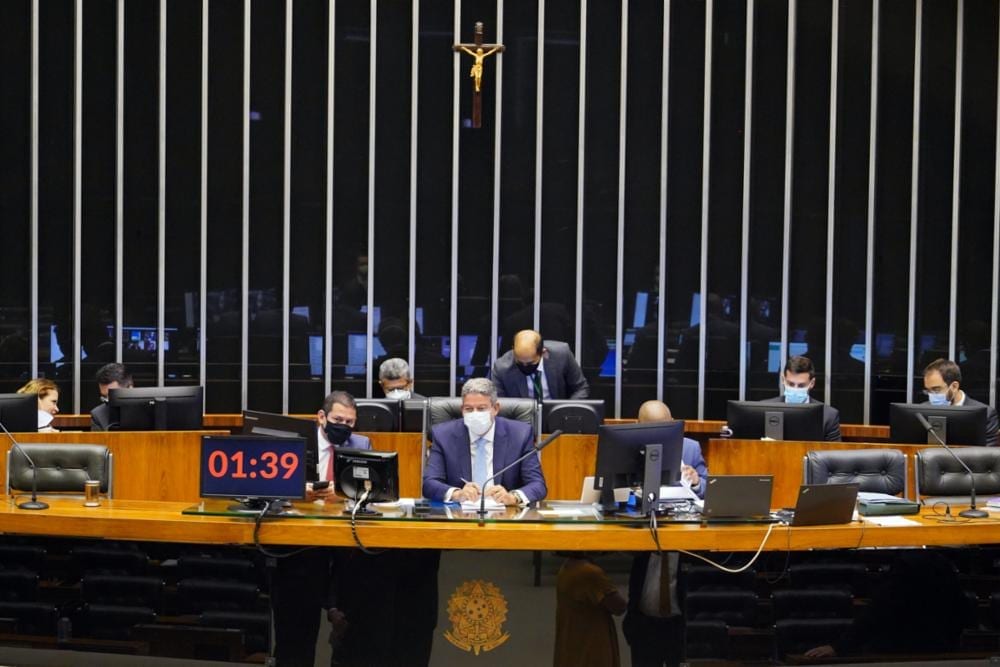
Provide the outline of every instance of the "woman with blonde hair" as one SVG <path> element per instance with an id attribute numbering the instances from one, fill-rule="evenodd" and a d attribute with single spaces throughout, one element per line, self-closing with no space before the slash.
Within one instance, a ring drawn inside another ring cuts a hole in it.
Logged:
<path id="1" fill-rule="evenodd" d="M 16 391 L 20 394 L 36 394 L 38 402 L 38 431 L 56 431 L 51 426 L 54 417 L 59 411 L 58 405 L 59 389 L 54 381 L 44 378 L 34 378 Z"/>

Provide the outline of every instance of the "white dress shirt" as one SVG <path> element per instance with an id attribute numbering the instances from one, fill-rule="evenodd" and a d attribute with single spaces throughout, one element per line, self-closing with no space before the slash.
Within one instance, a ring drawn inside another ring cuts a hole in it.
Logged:
<path id="1" fill-rule="evenodd" d="M 334 481 L 327 479 L 327 473 L 330 457 L 333 456 L 333 446 L 327 439 L 323 428 L 317 427 L 318 434 L 317 438 L 318 450 L 316 469 L 318 481 Z"/>

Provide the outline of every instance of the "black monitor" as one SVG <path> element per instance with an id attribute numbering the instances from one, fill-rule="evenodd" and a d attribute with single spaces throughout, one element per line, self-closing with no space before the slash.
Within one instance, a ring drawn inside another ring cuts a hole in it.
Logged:
<path id="1" fill-rule="evenodd" d="M 776 440 L 821 441 L 825 440 L 824 416 L 824 404 L 818 403 L 793 404 L 780 402 L 769 402 L 741 401 L 729 400 L 727 408 L 727 422 L 733 438 L 756 439 L 767 437 Z"/>
<path id="2" fill-rule="evenodd" d="M 337 494 L 359 502 L 367 489 L 369 493 L 357 511 L 372 514 L 363 506 L 373 502 L 394 502 L 399 499 L 398 452 L 390 452 L 340 447 L 334 449 L 335 489 Z"/>
<path id="3" fill-rule="evenodd" d="M 394 432 L 399 430 L 400 422 L 400 399 L 395 399 L 383 398 L 379 399 L 358 399 L 356 403 L 357 417 L 354 431 L 363 432 Z"/>
<path id="4" fill-rule="evenodd" d="M 547 433 L 552 433 L 559 429 L 565 433 L 586 434 L 598 434 L 598 427 L 603 423 L 605 408 L 603 399 L 581 399 L 559 400 L 547 399 L 542 402 L 542 432 Z"/>
<path id="5" fill-rule="evenodd" d="M 402 402 L 401 431 L 411 433 L 419 433 L 423 431 L 426 417 L 427 399 L 410 399 L 406 399 Z"/>
<path id="6" fill-rule="evenodd" d="M 684 434 L 684 421 L 672 421 L 636 424 L 602 425 L 598 428 L 597 455 L 594 488 L 601 490 L 601 502 L 606 512 L 618 509 L 614 499 L 614 489 L 625 487 L 643 487 L 643 514 L 647 513 L 652 505 L 659 497 L 659 486 L 672 485 L 679 483 Z M 649 445 L 661 445 L 658 475 L 655 457 L 650 456 L 650 476 L 647 483 L 647 454 Z"/>
<path id="7" fill-rule="evenodd" d="M 896 443 L 922 444 L 927 443 L 937 445 L 937 441 L 920 423 L 916 415 L 921 414 L 933 427 L 938 436 L 947 444 L 976 445 L 986 445 L 987 406 L 933 406 L 929 403 L 916 404 L 892 403 L 890 407 L 890 441 Z"/>
<path id="8" fill-rule="evenodd" d="M 306 439 L 306 481 L 318 481 L 316 466 L 318 459 L 318 427 L 315 421 L 298 418 L 280 414 L 247 410 L 243 410 L 243 425 L 242 434 L 249 435 L 292 438 L 297 436 Z"/>
<path id="9" fill-rule="evenodd" d="M 118 430 L 146 431 L 151 430 L 193 430 L 202 428 L 203 416 L 203 389 L 200 385 L 171 387 L 119 388 L 109 390 L 109 406 L 117 415 Z"/>
<path id="10" fill-rule="evenodd" d="M 36 432 L 38 428 L 38 394 L 30 393 L 26 394 L 12 393 L 10 394 L 0 394 L 0 422 L 9 432 Z"/>
<path id="11" fill-rule="evenodd" d="M 306 486 L 305 438 L 242 436 L 202 436 L 199 485 L 201 497 L 221 497 L 238 499 L 240 503 L 229 508 L 236 511 L 258 511 L 270 508 L 272 500 L 304 499 Z"/>

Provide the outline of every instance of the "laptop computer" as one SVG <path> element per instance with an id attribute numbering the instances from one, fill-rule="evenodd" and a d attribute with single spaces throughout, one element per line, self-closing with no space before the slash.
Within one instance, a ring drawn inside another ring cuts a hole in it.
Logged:
<path id="1" fill-rule="evenodd" d="M 801 486 L 794 513 L 790 522 L 791 526 L 833 525 L 849 523 L 853 517 L 860 485 L 856 483 L 845 483 L 843 484 L 817 484 Z"/>
<path id="2" fill-rule="evenodd" d="M 773 480 L 773 475 L 732 475 L 730 476 L 711 476 L 707 478 L 704 503 L 701 514 L 704 519 L 711 521 L 776 521 L 770 514 Z"/>

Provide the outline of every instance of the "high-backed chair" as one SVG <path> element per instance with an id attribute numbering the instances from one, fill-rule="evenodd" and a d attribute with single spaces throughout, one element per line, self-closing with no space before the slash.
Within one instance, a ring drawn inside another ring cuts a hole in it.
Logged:
<path id="1" fill-rule="evenodd" d="M 861 492 L 875 492 L 908 497 L 908 486 L 906 457 L 903 452 L 893 449 L 849 449 L 845 450 L 819 450 L 809 451 L 803 459 L 803 484 L 851 483 L 859 483 Z"/>
<path id="2" fill-rule="evenodd" d="M 37 467 L 37 489 L 38 493 L 68 492 L 82 494 L 87 480 L 100 480 L 102 492 L 110 498 L 113 493 L 113 457 L 107 447 L 100 445 L 78 444 L 48 444 L 33 443 L 19 445 Z M 33 474 L 31 467 L 24 456 L 13 449 L 8 451 L 6 460 L 7 466 L 6 493 L 32 491 Z"/>
<path id="3" fill-rule="evenodd" d="M 944 502 L 960 504 L 968 501 L 970 492 L 970 480 L 968 474 L 951 453 L 940 447 L 931 447 L 917 451 L 915 458 L 916 499 L 921 502 Z M 957 447 L 952 450 L 972 471 L 975 477 L 975 488 L 978 499 L 1000 493 L 1000 447 Z"/>

